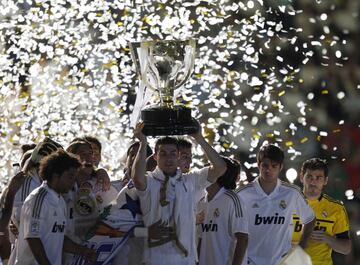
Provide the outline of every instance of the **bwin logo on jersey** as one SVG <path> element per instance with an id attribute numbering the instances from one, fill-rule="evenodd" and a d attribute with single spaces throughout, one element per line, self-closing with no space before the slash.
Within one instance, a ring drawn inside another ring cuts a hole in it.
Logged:
<path id="1" fill-rule="evenodd" d="M 213 224 L 211 220 L 208 224 L 204 224 L 204 223 L 201 224 L 202 228 L 202 231 L 205 232 L 217 232 L 218 230 L 218 226 L 217 224 Z"/>
<path id="2" fill-rule="evenodd" d="M 255 220 L 255 225 L 268 224 L 284 224 L 285 220 L 285 217 L 281 216 L 280 217 L 278 213 L 275 213 L 275 216 L 261 216 L 257 214 L 256 213 Z"/>
<path id="3" fill-rule="evenodd" d="M 57 222 L 55 222 L 52 229 L 52 232 L 55 233 L 60 232 L 58 233 L 63 233 L 65 228 L 65 222 L 64 222 L 61 224 L 57 224 Z"/>
<path id="4" fill-rule="evenodd" d="M 314 231 L 321 231 L 326 232 L 327 229 L 326 226 L 322 226 L 320 221 L 317 220 L 315 225 L 314 227 Z"/>

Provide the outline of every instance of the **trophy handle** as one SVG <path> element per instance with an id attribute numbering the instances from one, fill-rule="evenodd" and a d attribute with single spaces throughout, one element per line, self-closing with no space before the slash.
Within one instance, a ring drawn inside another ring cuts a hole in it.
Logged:
<path id="1" fill-rule="evenodd" d="M 133 42 L 129 44 L 131 55 L 132 58 L 135 65 L 135 70 L 139 79 L 141 76 L 141 68 L 139 54 L 137 51 L 138 47 L 139 49 L 141 45 L 141 42 Z"/>
<path id="2" fill-rule="evenodd" d="M 135 65 L 135 69 L 138 79 L 144 82 L 148 88 L 149 87 L 151 90 L 155 91 L 159 90 L 154 86 L 147 80 L 146 75 L 144 77 L 143 73 L 146 73 L 148 71 L 149 65 L 146 59 L 143 63 L 145 64 L 142 70 L 142 66 L 140 62 L 140 53 L 142 42 L 133 42 L 129 44 L 131 55 L 133 59 L 133 61 Z M 155 77 L 153 76 L 153 78 L 157 78 Z"/>
<path id="3" fill-rule="evenodd" d="M 189 61 L 185 61 L 185 68 L 188 69 L 188 70 L 185 76 L 182 80 L 182 81 L 175 85 L 174 89 L 176 89 L 182 86 L 187 80 L 190 76 L 192 72 L 192 70 L 194 66 L 195 56 L 195 52 L 191 54 L 191 50 L 187 49 L 185 57 L 187 56 L 191 57 L 189 59 Z M 195 51 L 196 45 L 196 43 L 194 39 L 189 39 L 188 41 L 193 50 Z"/>

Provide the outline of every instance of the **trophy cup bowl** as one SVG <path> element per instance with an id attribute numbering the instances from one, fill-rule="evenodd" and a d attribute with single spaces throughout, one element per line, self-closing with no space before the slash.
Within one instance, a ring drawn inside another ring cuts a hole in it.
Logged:
<path id="1" fill-rule="evenodd" d="M 169 135 L 181 135 L 195 133 L 198 129 L 197 122 L 191 117 L 191 109 L 181 105 L 175 105 L 174 90 L 182 86 L 190 76 L 193 68 L 195 56 L 195 40 L 189 39 L 184 41 L 170 40 L 156 40 L 130 43 L 130 47 L 133 61 L 134 61 L 139 79 L 145 83 L 146 87 L 156 92 L 160 101 L 159 103 L 147 106 L 141 110 L 141 118 L 144 123 L 143 133 L 150 136 Z"/>

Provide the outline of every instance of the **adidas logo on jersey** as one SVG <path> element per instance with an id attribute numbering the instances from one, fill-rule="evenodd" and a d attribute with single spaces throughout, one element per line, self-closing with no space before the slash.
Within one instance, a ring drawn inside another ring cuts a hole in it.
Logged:
<path id="1" fill-rule="evenodd" d="M 203 233 L 204 232 L 217 232 L 218 230 L 218 226 L 217 224 L 213 224 L 211 220 L 210 223 L 206 224 L 202 223 L 201 225 Z"/>
<path id="2" fill-rule="evenodd" d="M 64 222 L 61 224 L 57 224 L 57 222 L 55 222 L 53 226 L 52 231 L 53 233 L 57 233 L 58 232 L 63 233 L 65 228 L 65 222 Z"/>
<path id="3" fill-rule="evenodd" d="M 259 208 L 259 205 L 256 203 L 255 202 L 252 206 L 252 208 Z"/>
<path id="4" fill-rule="evenodd" d="M 275 213 L 275 216 L 261 216 L 258 214 L 256 214 L 255 219 L 255 225 L 268 224 L 284 224 L 285 220 L 285 217 L 281 216 L 280 217 L 278 213 Z"/>

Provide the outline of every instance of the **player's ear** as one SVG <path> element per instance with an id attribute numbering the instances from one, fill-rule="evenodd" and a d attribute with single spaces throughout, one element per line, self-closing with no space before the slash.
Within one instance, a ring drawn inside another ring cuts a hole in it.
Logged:
<path id="1" fill-rule="evenodd" d="M 154 153 L 152 156 L 155 161 L 157 162 L 157 153 Z"/>
<path id="2" fill-rule="evenodd" d="M 325 176 L 324 182 L 324 186 L 326 186 L 328 182 L 328 176 Z"/>
<path id="3" fill-rule="evenodd" d="M 261 162 L 258 158 L 257 161 L 257 167 L 260 168 Z"/>
<path id="4" fill-rule="evenodd" d="M 304 183 L 304 175 L 302 172 L 300 175 L 300 179 L 301 183 Z"/>

